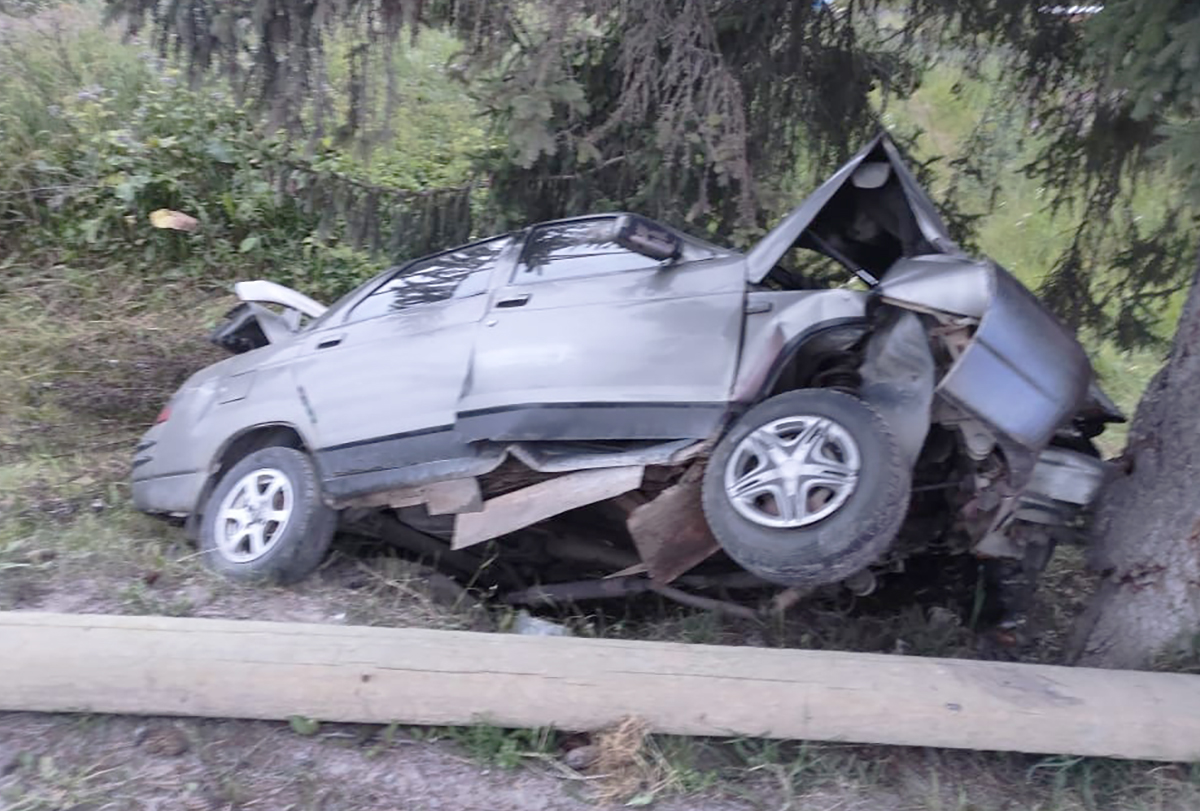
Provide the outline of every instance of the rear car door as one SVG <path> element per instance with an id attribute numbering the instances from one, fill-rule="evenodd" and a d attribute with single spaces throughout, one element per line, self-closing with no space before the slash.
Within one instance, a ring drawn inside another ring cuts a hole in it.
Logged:
<path id="1" fill-rule="evenodd" d="M 517 240 L 506 235 L 408 263 L 360 301 L 337 323 L 324 325 L 307 338 L 306 355 L 296 364 L 299 392 L 315 426 L 319 444 L 317 455 L 327 478 L 380 470 L 452 457 L 457 446 L 453 433 L 456 408 L 467 373 L 477 324 L 487 309 L 487 292 L 494 268 L 512 266 Z"/>
<path id="2" fill-rule="evenodd" d="M 740 257 L 697 241 L 687 241 L 679 261 L 666 265 L 618 246 L 612 239 L 616 217 L 604 216 L 550 223 L 532 228 L 521 257 L 506 283 L 498 282 L 474 349 L 470 379 L 459 407 L 460 430 L 466 437 L 482 439 L 667 439 L 708 435 L 725 413 L 737 361 L 743 316 L 745 285 Z"/>

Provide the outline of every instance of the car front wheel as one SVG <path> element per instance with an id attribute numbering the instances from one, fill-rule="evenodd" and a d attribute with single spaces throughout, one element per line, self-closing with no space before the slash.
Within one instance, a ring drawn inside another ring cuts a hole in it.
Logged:
<path id="1" fill-rule="evenodd" d="M 271 447 L 253 452 L 226 471 L 209 497 L 201 522 L 200 550 L 205 561 L 211 568 L 235 580 L 269 582 L 283 584 L 299 581 L 317 568 L 328 550 L 336 528 L 337 513 L 322 502 L 315 468 L 307 454 L 291 448 Z"/>
<path id="2" fill-rule="evenodd" d="M 809 587 L 841 581 L 879 559 L 889 548 L 903 522 L 910 494 L 911 474 L 904 466 L 896 441 L 882 417 L 863 401 L 838 391 L 811 389 L 784 393 L 759 404 L 740 419 L 714 449 L 703 482 L 703 507 L 713 534 L 728 555 L 746 569 L 770 581 L 789 586 Z"/>

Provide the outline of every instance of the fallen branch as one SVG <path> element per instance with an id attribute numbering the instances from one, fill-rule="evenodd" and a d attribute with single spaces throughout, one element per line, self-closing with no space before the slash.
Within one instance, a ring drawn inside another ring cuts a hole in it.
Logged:
<path id="1" fill-rule="evenodd" d="M 650 590 L 666 598 L 686 606 L 712 611 L 743 619 L 756 620 L 760 618 L 758 612 L 748 607 L 734 603 L 687 593 L 676 588 L 655 583 Z"/>
<path id="2" fill-rule="evenodd" d="M 758 619 L 760 614 L 752 608 L 734 603 L 691 594 L 676 588 L 662 585 L 643 577 L 627 577 L 540 585 L 505 594 L 502 601 L 511 605 L 557 605 L 590 600 L 619 598 L 642 593 L 653 593 L 687 606 L 719 612 L 746 619 Z M 689 586 L 701 588 L 733 588 L 770 585 L 750 575 L 733 573 L 723 576 L 691 576 L 686 579 Z"/>
<path id="3" fill-rule="evenodd" d="M 607 580 L 599 579 L 540 585 L 507 593 L 502 598 L 506 604 L 535 606 L 542 605 L 555 605 L 599 599 L 617 598 L 650 591 L 654 583 L 644 578 L 625 578 Z"/>

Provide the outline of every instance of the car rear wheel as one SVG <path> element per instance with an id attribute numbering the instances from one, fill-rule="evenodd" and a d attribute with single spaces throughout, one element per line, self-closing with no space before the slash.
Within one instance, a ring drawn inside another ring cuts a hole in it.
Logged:
<path id="1" fill-rule="evenodd" d="M 220 479 L 210 496 L 203 514 L 200 538 L 200 550 L 205 561 L 211 568 L 235 580 L 262 581 L 284 584 L 301 580 L 317 568 L 328 550 L 336 528 L 337 513 L 322 502 L 315 467 L 305 453 L 291 448 L 271 447 L 253 452 L 229 469 Z"/>
<path id="2" fill-rule="evenodd" d="M 883 418 L 863 401 L 838 391 L 812 389 L 788 392 L 764 401 L 744 415 L 715 447 L 703 480 L 703 505 L 709 525 L 724 551 L 744 568 L 768 580 L 785 585 L 808 587 L 841 581 L 879 559 L 890 546 L 903 522 L 910 493 L 911 474 L 902 463 L 899 447 Z"/>

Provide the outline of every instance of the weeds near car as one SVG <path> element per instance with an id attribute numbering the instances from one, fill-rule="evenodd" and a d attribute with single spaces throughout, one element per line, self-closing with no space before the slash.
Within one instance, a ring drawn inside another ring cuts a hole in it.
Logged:
<path id="1" fill-rule="evenodd" d="M 553 754 L 557 734 L 551 728 L 525 729 L 504 728 L 486 723 L 480 723 L 471 726 L 455 727 L 411 728 L 410 733 L 416 740 L 449 740 L 461 747 L 465 754 L 477 763 L 504 769 L 515 769 L 527 758 L 541 758 Z"/>

